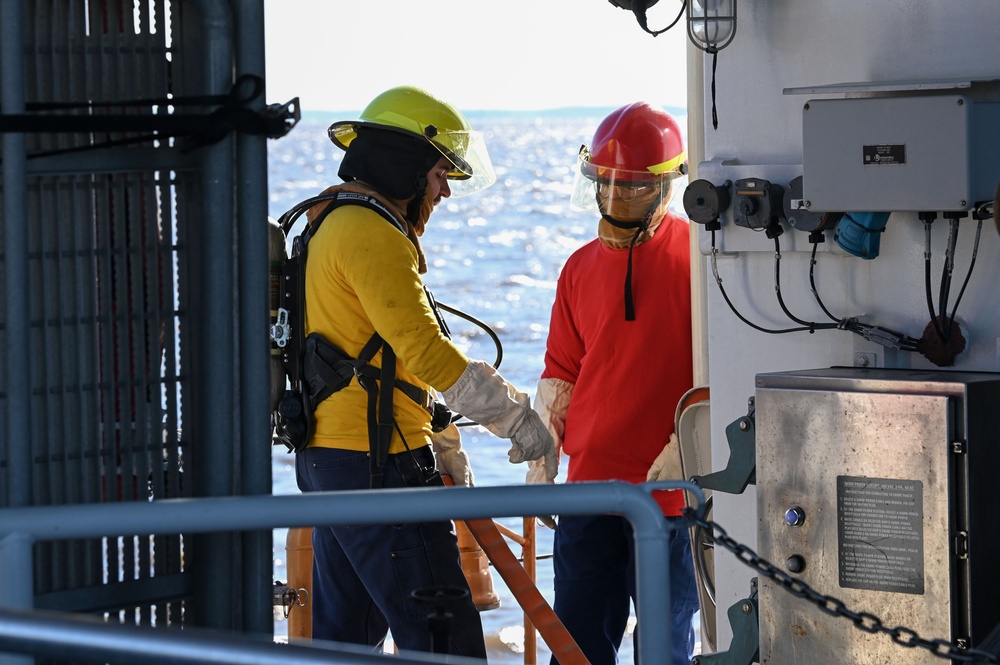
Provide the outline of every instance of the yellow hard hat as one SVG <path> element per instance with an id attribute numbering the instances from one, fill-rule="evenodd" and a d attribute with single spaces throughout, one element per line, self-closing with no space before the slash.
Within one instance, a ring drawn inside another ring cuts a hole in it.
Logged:
<path id="1" fill-rule="evenodd" d="M 381 93 L 363 110 L 358 120 L 339 121 L 332 124 L 328 131 L 329 139 L 339 147 L 346 151 L 357 136 L 357 128 L 362 127 L 400 132 L 427 141 L 450 161 L 453 167 L 447 176 L 456 182 L 451 187 L 453 197 L 462 196 L 485 188 L 494 183 L 496 178 L 482 135 L 471 128 L 462 114 L 449 104 L 416 87 L 400 86 Z"/>

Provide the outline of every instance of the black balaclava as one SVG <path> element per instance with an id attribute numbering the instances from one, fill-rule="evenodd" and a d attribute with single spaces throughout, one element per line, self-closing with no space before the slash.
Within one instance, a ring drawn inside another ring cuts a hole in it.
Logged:
<path id="1" fill-rule="evenodd" d="M 412 223 L 417 224 L 420 207 L 426 188 L 426 175 L 442 156 L 427 140 L 391 130 L 380 130 L 358 125 L 356 138 L 351 142 L 343 158 L 338 174 L 344 181 L 361 180 L 371 185 L 379 192 L 393 199 L 404 200 L 413 197 L 407 209 L 407 217 Z"/>

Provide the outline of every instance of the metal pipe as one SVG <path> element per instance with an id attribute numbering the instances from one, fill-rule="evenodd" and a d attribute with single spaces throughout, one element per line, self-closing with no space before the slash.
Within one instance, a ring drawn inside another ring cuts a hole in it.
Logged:
<path id="1" fill-rule="evenodd" d="M 30 504 L 32 494 L 31 431 L 31 359 L 29 322 L 31 315 L 29 292 L 29 243 L 27 219 L 26 137 L 23 133 L 4 132 L 2 136 L 2 171 L 4 258 L 5 326 L 4 334 L 6 411 L 4 415 L 5 429 L 0 448 L 5 453 L 7 490 L 2 502 L 10 507 Z M 0 106 L 5 114 L 19 114 L 25 111 L 23 42 L 22 37 L 22 0 L 0 3 Z"/>
<path id="2" fill-rule="evenodd" d="M 205 496 L 225 496 L 233 494 L 233 476 L 228 471 L 236 458 L 237 450 L 219 444 L 223 441 L 234 441 L 235 408 L 233 335 L 234 295 L 234 213 L 233 201 L 234 181 L 233 169 L 234 141 L 231 134 L 214 143 L 200 148 L 202 154 L 203 218 L 196 222 L 201 228 L 200 274 L 205 278 L 196 290 L 199 295 L 198 315 L 191 317 L 192 324 L 199 327 L 199 338 L 203 345 L 198 357 L 200 366 L 197 372 L 198 394 L 203 410 L 198 425 L 201 429 L 192 435 L 213 444 L 204 447 L 200 461 L 196 493 Z M 198 0 L 206 43 L 205 64 L 205 93 L 210 94 L 227 94 L 232 87 L 232 15 L 226 3 L 219 0 Z"/>
<path id="3" fill-rule="evenodd" d="M 2 604 L 14 608 L 32 608 L 34 603 L 33 584 L 33 540 L 25 534 L 13 533 L 0 538 L 0 569 L 8 573 L 5 585 Z M 0 665 L 32 665 L 33 659 L 0 652 Z"/>
<path id="4" fill-rule="evenodd" d="M 699 237 L 702 226 L 693 222 L 690 226 L 691 240 L 691 273 L 694 385 L 699 386 L 709 385 L 708 301 L 707 287 L 708 281 L 707 259 L 700 254 Z M 705 134 L 705 114 L 704 53 L 687 41 L 687 131 L 690 181 L 698 178 L 698 166 L 706 158 Z"/>
<path id="5" fill-rule="evenodd" d="M 34 541 L 30 536 L 22 533 L 10 533 L 0 537 L 0 570 L 7 571 L 24 571 L 31 570 L 34 564 L 32 548 Z M 3 604 L 9 607 L 32 608 L 34 599 L 32 575 L 25 575 L 11 574 L 6 577 L 4 584 Z"/>
<path id="6" fill-rule="evenodd" d="M 16 507 L 30 505 L 32 495 L 31 366 L 29 275 L 29 241 L 28 237 L 26 137 L 23 133 L 2 133 L 2 185 L 3 211 L 0 220 L 4 229 L 4 293 L 5 307 L 3 347 L 5 355 L 5 411 L 0 418 L 6 424 L 0 439 L 0 454 L 5 461 L 6 495 L 0 499 L 2 505 Z M 20 114 L 25 112 L 25 67 L 22 34 L 23 1 L 0 2 L 0 106 L 5 114 Z M 0 563 L 4 564 L 3 570 L 33 570 L 32 547 L 27 538 L 13 534 L 0 540 Z M 16 607 L 31 608 L 34 602 L 33 575 L 11 575 L 5 584 L 4 603 Z M 27 665 L 31 659 L 0 654 L 2 665 Z"/>
<path id="7" fill-rule="evenodd" d="M 238 331 L 240 355 L 239 370 L 241 451 L 240 482 L 238 493 L 249 495 L 270 494 L 272 490 L 270 424 L 270 346 L 267 333 L 269 320 L 268 288 L 269 290 L 267 148 L 265 136 L 242 133 L 236 137 L 237 159 L 237 221 L 239 325 Z M 272 591 L 269 582 L 271 576 L 273 540 L 271 531 L 243 533 L 241 586 L 243 613 L 243 629 L 252 632 L 273 631 Z M 265 78 L 264 8 L 262 0 L 244 3 L 240 11 L 235 12 L 235 62 L 237 75 L 250 74 Z M 261 112 L 265 108 L 266 92 L 249 104 L 252 111 Z"/>
<path id="8" fill-rule="evenodd" d="M 432 654 L 409 652 L 396 655 L 382 655 L 356 645 L 314 642 L 311 646 L 277 644 L 255 639 L 240 638 L 197 629 L 154 628 L 109 624 L 90 617 L 82 618 L 43 612 L 30 612 L 0 609 L 0 650 L 63 659 L 71 652 L 75 661 L 113 663 L 128 665 L 141 662 L 145 665 L 205 664 L 218 665 L 285 665 L 289 663 L 322 665 L 337 664 L 365 665 L 370 664 L 417 665 L 446 662 L 453 665 L 483 665 L 481 660 L 450 656 L 446 660 Z"/>
<path id="9" fill-rule="evenodd" d="M 351 525 L 392 522 L 419 522 L 428 520 L 526 516 L 538 514 L 588 515 L 613 513 L 625 517 L 633 527 L 638 585 L 636 611 L 639 617 L 669 617 L 669 572 L 663 562 L 668 560 L 668 525 L 659 507 L 647 492 L 656 489 L 683 489 L 692 493 L 699 505 L 705 500 L 700 488 L 690 483 L 670 481 L 637 485 L 615 481 L 604 483 L 453 488 L 428 488 L 306 493 L 297 495 L 158 500 L 145 504 L 115 504 L 24 507 L 4 511 L 0 533 L 20 534 L 41 540 L 161 533 L 197 533 L 336 524 Z M 654 661 L 652 654 L 669 653 L 669 630 L 640 630 L 638 651 Z M 30 571 L 9 571 L 13 574 L 30 577 Z"/>
<path id="10" fill-rule="evenodd" d="M 199 404 L 191 410 L 197 412 L 191 437 L 209 444 L 198 447 L 193 471 L 195 496 L 229 496 L 235 494 L 233 466 L 240 466 L 238 441 L 242 439 L 235 431 L 239 410 L 237 401 L 234 317 L 237 313 L 235 282 L 234 137 L 228 134 L 218 142 L 201 148 L 202 219 L 185 221 L 200 230 L 201 245 L 194 254 L 201 283 L 191 290 L 193 316 L 189 320 L 198 350 L 193 356 L 192 389 Z M 198 553 L 191 570 L 201 592 L 190 607 L 196 625 L 226 630 L 237 629 L 236 585 L 238 580 L 237 556 L 233 534 L 218 533 L 198 536 L 192 548 Z M 204 94 L 226 94 L 233 85 L 233 16 L 228 2 L 221 0 L 196 0 L 204 41 L 203 69 Z"/>

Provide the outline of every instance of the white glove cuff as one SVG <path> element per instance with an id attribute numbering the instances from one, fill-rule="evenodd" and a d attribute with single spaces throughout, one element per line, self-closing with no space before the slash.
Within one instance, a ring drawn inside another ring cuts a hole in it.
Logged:
<path id="1" fill-rule="evenodd" d="M 469 362 L 462 374 L 452 387 L 442 392 L 442 396 L 451 409 L 480 424 L 499 437 L 510 438 L 518 429 L 527 412 L 529 399 L 527 395 L 518 391 L 503 378 L 491 365 L 479 360 L 474 360 Z"/>

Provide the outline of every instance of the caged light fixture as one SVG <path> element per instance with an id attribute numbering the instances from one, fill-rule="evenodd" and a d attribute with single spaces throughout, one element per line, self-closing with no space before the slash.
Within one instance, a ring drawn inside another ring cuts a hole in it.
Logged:
<path id="1" fill-rule="evenodd" d="M 634 13 L 641 28 L 649 34 L 656 36 L 672 28 L 687 10 L 687 33 L 690 41 L 698 48 L 712 55 L 712 72 L 711 87 L 713 128 L 718 129 L 718 117 L 716 103 L 716 87 L 715 82 L 718 52 L 730 44 L 735 36 L 737 27 L 736 0 L 681 0 L 680 11 L 672 23 L 659 30 L 649 29 L 646 13 L 658 0 L 608 0 L 610 4 Z"/>
<path id="2" fill-rule="evenodd" d="M 698 48 L 712 55 L 712 72 L 711 87 L 713 128 L 718 130 L 718 117 L 716 101 L 716 73 L 718 53 L 732 42 L 735 36 L 737 24 L 736 7 L 736 0 L 686 0 L 688 6 L 687 29 L 689 40 Z"/>
<path id="3" fill-rule="evenodd" d="M 688 0 L 687 32 L 690 40 L 695 46 L 704 51 L 714 54 L 721 50 L 730 44 L 735 36 L 737 25 L 736 0 Z"/>
<path id="4" fill-rule="evenodd" d="M 675 20 L 664 28 L 655 31 L 648 27 L 646 13 L 659 0 L 608 0 L 610 4 L 634 13 L 638 22 L 643 30 L 655 36 L 667 31 L 675 25 L 686 9 L 688 14 L 687 21 L 687 31 L 690 41 L 700 49 L 709 53 L 716 53 L 729 45 L 735 36 L 737 23 L 736 0 L 682 0 L 679 14 Z"/>

